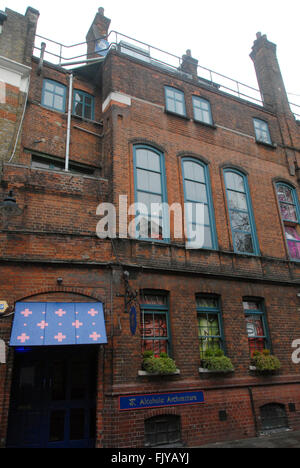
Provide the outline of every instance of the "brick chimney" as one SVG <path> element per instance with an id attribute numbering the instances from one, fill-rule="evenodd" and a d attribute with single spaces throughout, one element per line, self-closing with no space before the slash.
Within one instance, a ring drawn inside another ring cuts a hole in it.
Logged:
<path id="1" fill-rule="evenodd" d="M 197 74 L 198 60 L 194 59 L 191 54 L 191 50 L 189 48 L 186 52 L 186 54 L 182 56 L 182 61 L 181 65 L 179 69 L 184 72 L 188 74 L 192 75 L 193 78 L 197 78 Z"/>
<path id="2" fill-rule="evenodd" d="M 86 37 L 87 45 L 87 58 L 100 57 L 95 51 L 97 43 L 102 39 L 107 39 L 108 31 L 111 21 L 110 19 L 104 16 L 104 8 L 100 7 L 88 32 Z"/>
<path id="3" fill-rule="evenodd" d="M 276 45 L 268 40 L 266 35 L 262 35 L 259 31 L 257 34 L 257 38 L 254 42 L 250 56 L 254 63 L 258 82 L 263 101 L 265 107 L 274 112 L 279 113 L 291 113 L 285 88 L 276 54 Z"/>

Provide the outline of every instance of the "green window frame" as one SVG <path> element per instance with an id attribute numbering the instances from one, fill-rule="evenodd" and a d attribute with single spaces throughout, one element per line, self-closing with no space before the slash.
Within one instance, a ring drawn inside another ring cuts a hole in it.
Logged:
<path id="1" fill-rule="evenodd" d="M 89 120 L 94 120 L 94 97 L 91 95 L 87 93 L 80 90 L 75 89 L 73 93 L 73 114 L 76 116 L 88 119 Z"/>
<path id="2" fill-rule="evenodd" d="M 48 79 L 44 79 L 43 81 L 42 98 L 41 103 L 43 107 L 65 113 L 66 107 L 66 86 L 62 84 L 52 80 Z"/>
<path id="3" fill-rule="evenodd" d="M 225 346 L 223 326 L 222 316 L 220 302 L 220 298 L 216 296 L 202 295 L 196 295 L 196 302 L 197 320 L 200 358 L 203 359 L 207 350 L 217 350 L 222 349 L 225 353 Z"/>
<path id="4" fill-rule="evenodd" d="M 210 102 L 206 99 L 201 97 L 195 96 L 193 96 L 192 99 L 193 102 L 194 120 L 200 122 L 204 123 L 208 125 L 213 125 L 213 120 L 212 115 L 211 106 Z"/>
<path id="5" fill-rule="evenodd" d="M 230 220 L 234 251 L 237 253 L 249 255 L 259 255 L 259 248 L 254 217 L 247 177 L 244 174 L 237 170 L 229 168 L 224 170 L 224 175 L 226 191 L 227 202 Z"/>
<path id="6" fill-rule="evenodd" d="M 254 351 L 262 351 L 265 349 L 270 349 L 270 341 L 266 316 L 264 305 L 264 301 L 251 298 L 243 298 L 243 305 L 246 322 L 246 327 L 248 338 L 249 350 L 251 358 Z"/>
<path id="7" fill-rule="evenodd" d="M 171 343 L 169 317 L 169 307 L 168 294 L 153 292 L 143 292 L 142 294 L 140 307 L 141 313 L 141 328 L 142 352 L 150 350 L 154 352 L 155 355 L 159 355 L 162 352 L 166 352 L 169 356 L 171 352 Z"/>
<path id="8" fill-rule="evenodd" d="M 272 145 L 272 142 L 269 129 L 268 123 L 260 119 L 255 118 L 253 119 L 255 134 L 256 140 L 257 142 Z"/>
<path id="9" fill-rule="evenodd" d="M 152 147 L 145 145 L 135 145 L 133 153 L 134 158 L 134 183 L 135 187 L 136 219 L 135 237 L 138 239 L 155 241 L 160 242 L 169 242 L 170 235 L 168 215 L 166 182 L 164 154 Z"/>
<path id="10" fill-rule="evenodd" d="M 190 157 L 182 158 L 182 172 L 184 187 L 185 213 L 187 228 L 187 246 L 192 245 L 192 233 L 200 228 L 204 228 L 204 243 L 202 248 L 216 250 L 218 246 L 215 221 L 209 174 L 208 168 L 206 164 L 196 159 Z M 198 205 L 204 205 L 204 217 L 203 224 L 198 222 L 196 218 L 196 210 Z"/>
<path id="11" fill-rule="evenodd" d="M 276 185 L 276 190 L 280 211 L 282 221 L 284 228 L 287 246 L 290 258 L 294 261 L 300 261 L 300 209 L 296 189 L 292 186 L 283 182 L 278 182 Z"/>
<path id="12" fill-rule="evenodd" d="M 183 116 L 186 116 L 186 109 L 184 92 L 172 87 L 166 86 L 165 87 L 165 94 L 166 110 L 169 112 Z"/>

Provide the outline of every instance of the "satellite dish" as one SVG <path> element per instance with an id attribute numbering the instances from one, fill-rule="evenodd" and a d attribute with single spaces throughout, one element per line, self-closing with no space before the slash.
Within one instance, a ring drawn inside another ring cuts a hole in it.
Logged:
<path id="1" fill-rule="evenodd" d="M 105 57 L 107 55 L 110 43 L 104 39 L 99 39 L 101 40 L 96 41 L 95 48 L 95 53 L 96 53 L 101 56 Z"/>

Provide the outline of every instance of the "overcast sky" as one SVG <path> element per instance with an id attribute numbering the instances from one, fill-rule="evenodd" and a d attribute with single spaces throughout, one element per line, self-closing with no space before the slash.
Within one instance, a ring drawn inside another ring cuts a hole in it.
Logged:
<path id="1" fill-rule="evenodd" d="M 104 7 L 106 16 L 111 19 L 111 29 L 122 33 L 179 56 L 183 55 L 187 49 L 191 49 L 193 57 L 199 60 L 199 64 L 242 82 L 257 87 L 257 83 L 253 65 L 249 55 L 258 30 L 267 35 L 268 39 L 277 44 L 277 54 L 287 92 L 295 94 L 299 96 L 289 95 L 289 101 L 300 105 L 299 21 L 300 15 L 300 0 L 294 0 L 186 0 L 182 1 L 176 0 L 85 0 L 81 3 L 67 0 L 0 0 L 0 9 L 9 8 L 24 14 L 29 5 L 41 12 L 37 32 L 41 35 L 69 45 L 83 41 L 99 7 Z M 300 113 L 300 107 L 296 113 Z"/>

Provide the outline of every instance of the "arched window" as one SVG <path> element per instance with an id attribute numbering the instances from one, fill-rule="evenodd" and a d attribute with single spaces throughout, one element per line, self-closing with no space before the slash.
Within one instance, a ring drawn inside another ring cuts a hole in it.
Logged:
<path id="1" fill-rule="evenodd" d="M 251 201 L 248 184 L 247 177 L 239 171 L 232 169 L 225 169 L 224 173 L 228 207 L 230 219 L 234 251 L 239 253 L 259 255 L 259 248 L 256 233 Z"/>
<path id="2" fill-rule="evenodd" d="M 134 148 L 134 168 L 135 190 L 135 202 L 139 204 L 136 210 L 136 237 L 142 239 L 161 240 L 168 240 L 169 236 L 169 228 L 166 204 L 167 200 L 165 172 L 164 158 L 163 154 L 154 148 L 143 145 L 136 145 Z"/>
<path id="3" fill-rule="evenodd" d="M 291 259 L 300 260 L 300 216 L 299 205 L 297 196 L 296 189 L 289 185 L 287 183 L 280 182 L 276 184 L 277 196 L 279 204 L 281 216 L 282 221 L 284 225 L 285 232 L 288 248 Z"/>
<path id="4" fill-rule="evenodd" d="M 182 169 L 184 185 L 185 210 L 187 245 L 191 248 L 198 248 L 217 249 L 217 240 L 214 215 L 213 209 L 210 183 L 207 165 L 193 158 L 184 158 L 182 161 Z M 197 242 L 198 235 L 203 240 L 202 244 Z M 200 235 L 201 229 L 204 235 Z M 197 209 L 204 208 L 204 211 Z"/>
<path id="5" fill-rule="evenodd" d="M 151 418 L 145 420 L 145 447 L 167 446 L 170 444 L 176 444 L 176 446 L 181 446 L 181 431 L 180 416 L 170 415 L 164 415 Z"/>

